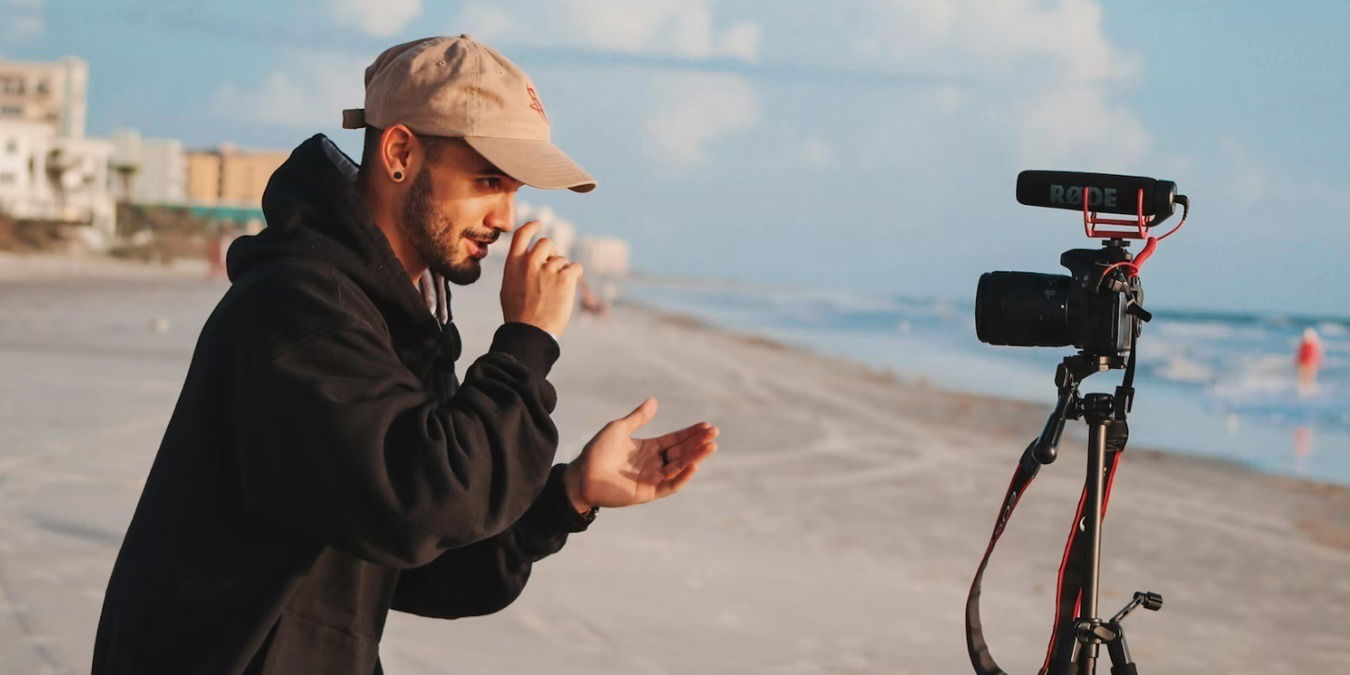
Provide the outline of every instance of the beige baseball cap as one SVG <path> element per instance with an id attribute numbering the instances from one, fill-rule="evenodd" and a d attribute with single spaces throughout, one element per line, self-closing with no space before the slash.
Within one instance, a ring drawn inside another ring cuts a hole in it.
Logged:
<path id="1" fill-rule="evenodd" d="M 382 129 L 401 122 L 418 134 L 463 138 L 474 149 L 508 175 L 528 185 L 544 189 L 568 188 L 583 193 L 596 188 L 597 181 L 551 142 L 549 119 L 531 79 L 518 67 L 495 50 L 465 34 L 457 37 L 429 37 L 387 48 L 365 71 L 365 108 L 343 110 L 343 128 L 355 129 L 370 126 Z"/>

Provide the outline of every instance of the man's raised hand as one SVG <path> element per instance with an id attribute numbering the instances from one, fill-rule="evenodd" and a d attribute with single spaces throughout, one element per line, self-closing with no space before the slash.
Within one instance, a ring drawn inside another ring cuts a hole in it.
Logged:
<path id="1" fill-rule="evenodd" d="M 702 422 L 652 438 L 632 438 L 633 434 L 656 414 L 657 400 L 648 398 L 629 415 L 609 423 L 587 444 L 579 456 L 568 467 L 566 476 L 568 495 L 579 512 L 594 506 L 611 508 L 640 504 L 675 493 L 692 478 L 700 463 L 716 451 L 717 426 Z"/>
<path id="2" fill-rule="evenodd" d="M 582 266 L 562 256 L 553 254 L 554 244 L 549 238 L 541 238 L 531 248 L 529 243 L 541 225 L 538 221 L 531 221 L 514 231 L 504 268 L 501 292 L 501 302 L 504 322 L 520 322 L 533 325 L 559 337 L 565 330 L 573 310 L 577 284 L 583 273 Z"/>

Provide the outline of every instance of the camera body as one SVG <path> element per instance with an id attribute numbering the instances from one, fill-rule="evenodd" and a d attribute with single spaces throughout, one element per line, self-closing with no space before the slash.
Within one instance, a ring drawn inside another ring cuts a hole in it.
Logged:
<path id="1" fill-rule="evenodd" d="M 1143 303 L 1143 289 L 1138 277 L 1129 275 L 1121 266 L 1110 266 L 1132 260 L 1123 240 L 1111 239 L 1098 249 L 1073 249 L 1062 253 L 1060 262 L 1071 274 L 1063 275 L 1008 271 L 989 272 L 982 275 L 978 285 L 975 311 L 977 336 L 983 342 L 996 345 L 1056 347 L 1073 345 L 1088 356 L 1116 357 L 1127 355 L 1140 331 L 1141 319 L 1138 309 Z"/>

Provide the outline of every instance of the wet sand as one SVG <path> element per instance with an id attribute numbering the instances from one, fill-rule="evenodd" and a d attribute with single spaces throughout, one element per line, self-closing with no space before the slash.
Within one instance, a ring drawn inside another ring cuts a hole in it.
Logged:
<path id="1" fill-rule="evenodd" d="M 559 390 L 560 458 L 572 456 L 598 428 L 651 394 L 661 400 L 652 435 L 705 418 L 722 427 L 721 451 L 680 496 L 642 507 L 602 512 L 590 531 L 574 537 L 560 554 L 539 564 L 521 600 L 495 616 L 449 622 L 392 614 L 381 649 L 388 673 L 970 673 L 961 625 L 965 594 L 1016 459 L 1048 413 L 1044 406 L 950 393 L 844 361 L 710 329 L 696 321 L 622 304 L 607 321 L 574 319 L 552 378 Z M 97 262 L 71 263 L 0 258 L 0 643 L 0 671 L 7 673 L 87 672 L 102 592 L 118 546 L 182 382 L 199 328 L 226 286 L 197 267 L 159 269 Z M 1264 474 L 1224 463 L 1132 447 L 1122 465 L 1105 531 L 1102 606 L 1112 613 L 1138 589 L 1164 594 L 1164 610 L 1132 614 L 1125 627 L 1141 670 L 1148 673 L 1340 673 L 1350 665 L 1350 490 Z M 1047 636 L 1056 568 L 1083 476 L 1081 422 L 1025 498 L 986 576 L 984 612 L 994 655 L 1012 673 L 1034 673 Z M 456 291 L 455 310 L 468 357 L 481 353 L 500 318 L 495 277 L 487 273 L 478 285 Z"/>

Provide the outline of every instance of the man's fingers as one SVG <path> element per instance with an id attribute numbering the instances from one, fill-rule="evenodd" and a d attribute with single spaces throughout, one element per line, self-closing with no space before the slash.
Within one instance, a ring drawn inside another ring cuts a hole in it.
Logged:
<path id="1" fill-rule="evenodd" d="M 677 492 L 686 485 L 696 472 L 698 468 L 698 464 L 692 464 L 671 479 L 664 481 L 657 487 L 656 498 L 660 498 L 668 496 Z"/>
<path id="2" fill-rule="evenodd" d="M 616 420 L 616 424 L 629 434 L 649 422 L 656 413 L 658 405 L 656 399 L 650 397 L 645 400 L 629 414 L 623 418 Z"/>
<path id="3" fill-rule="evenodd" d="M 717 428 L 706 422 L 699 422 L 684 428 L 652 438 L 647 441 L 662 449 L 670 448 L 685 440 L 710 433 L 714 437 L 719 433 Z"/>
<path id="4" fill-rule="evenodd" d="M 508 253 L 508 260 L 516 259 L 522 257 L 527 252 L 529 243 L 542 224 L 538 221 L 529 221 L 514 231 Z"/>
<path id="5" fill-rule="evenodd" d="M 557 272 L 569 265 L 569 261 L 566 257 L 559 255 L 552 255 L 544 262 L 543 269 L 548 271 Z"/>
<path id="6" fill-rule="evenodd" d="M 678 474 L 688 467 L 699 464 L 717 451 L 717 443 L 709 441 L 684 449 L 673 449 L 664 452 L 664 456 L 668 460 L 668 464 L 662 468 L 662 475 L 668 478 Z"/>
<path id="7" fill-rule="evenodd" d="M 554 242 L 549 237 L 541 237 L 530 250 L 528 256 L 531 261 L 531 267 L 540 266 L 552 256 L 555 246 Z"/>
<path id="8" fill-rule="evenodd" d="M 712 443 L 717 436 L 717 430 L 713 428 L 698 434 L 692 435 L 668 447 L 662 449 L 661 453 L 670 460 L 679 458 L 697 449 L 703 445 L 708 443 Z"/>

